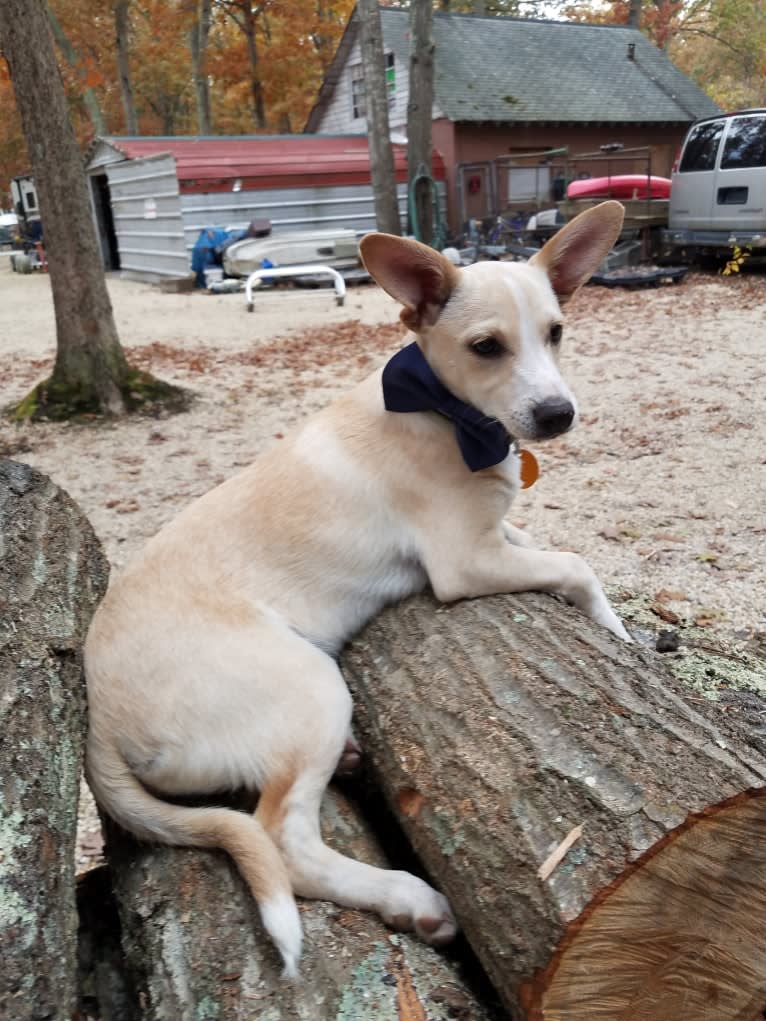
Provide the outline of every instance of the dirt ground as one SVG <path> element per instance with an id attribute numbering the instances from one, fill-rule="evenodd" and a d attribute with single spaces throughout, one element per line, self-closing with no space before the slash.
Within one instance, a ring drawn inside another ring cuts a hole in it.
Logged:
<path id="1" fill-rule="evenodd" d="M 511 520 L 528 529 L 542 546 L 577 550 L 588 558 L 621 610 L 639 597 L 664 625 L 701 628 L 718 637 L 744 643 L 766 629 L 766 414 L 766 274 L 727 278 L 710 274 L 690 274 L 683 283 L 645 291 L 586 287 L 567 309 L 562 367 L 580 402 L 580 426 L 567 437 L 534 446 L 542 476 L 511 510 Z M 167 520 L 195 497 L 234 473 L 309 413 L 322 406 L 398 348 L 401 336 L 395 303 L 372 284 L 353 288 L 341 309 L 328 291 L 257 295 L 255 313 L 247 314 L 243 295 L 163 294 L 151 286 L 114 278 L 109 282 L 119 333 L 131 361 L 198 394 L 190 411 L 177 417 L 136 419 L 104 425 L 0 424 L 0 450 L 44 471 L 73 496 L 93 523 L 115 572 Z M 48 276 L 19 276 L 0 258 L 0 407 L 20 398 L 49 371 L 56 341 Z M 82 862 L 97 853 L 98 839 L 92 825 L 82 850 Z"/>

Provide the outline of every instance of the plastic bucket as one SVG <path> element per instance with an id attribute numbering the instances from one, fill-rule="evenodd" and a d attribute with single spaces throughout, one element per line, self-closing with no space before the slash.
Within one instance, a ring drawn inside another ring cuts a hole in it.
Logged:
<path id="1" fill-rule="evenodd" d="M 209 267 L 204 269 L 205 286 L 209 289 L 213 284 L 223 282 L 224 273 L 223 269 L 219 267 Z"/>

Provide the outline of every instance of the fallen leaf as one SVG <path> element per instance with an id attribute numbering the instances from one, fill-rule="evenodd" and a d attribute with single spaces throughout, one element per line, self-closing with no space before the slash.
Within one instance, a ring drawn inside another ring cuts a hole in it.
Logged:
<path id="1" fill-rule="evenodd" d="M 671 624 L 680 624 L 680 617 L 667 607 L 657 602 L 656 602 L 649 605 L 649 610 L 664 621 Z"/>
<path id="2" fill-rule="evenodd" d="M 684 591 L 678 590 L 674 590 L 660 589 L 657 593 L 656 591 L 654 598 L 656 602 L 663 603 L 673 601 L 688 601 L 689 597 Z"/>

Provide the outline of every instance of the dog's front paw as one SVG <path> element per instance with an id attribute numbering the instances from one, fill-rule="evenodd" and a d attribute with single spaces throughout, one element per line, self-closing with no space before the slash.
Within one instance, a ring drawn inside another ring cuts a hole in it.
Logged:
<path id="1" fill-rule="evenodd" d="M 450 942 L 457 934 L 457 924 L 448 901 L 444 896 L 424 882 L 408 873 L 393 871 L 390 875 L 392 882 L 392 886 L 381 914 L 385 922 L 393 928 L 403 931 L 415 931 L 419 938 L 431 945 L 440 946 Z"/>

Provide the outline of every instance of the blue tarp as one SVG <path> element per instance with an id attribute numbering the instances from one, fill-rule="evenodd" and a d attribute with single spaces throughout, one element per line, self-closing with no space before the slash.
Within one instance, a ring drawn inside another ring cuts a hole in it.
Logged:
<path id="1" fill-rule="evenodd" d="M 192 251 L 191 269 L 196 274 L 197 286 L 205 287 L 204 270 L 209 267 L 221 266 L 223 250 L 227 243 L 238 240 L 246 235 L 246 230 L 228 231 L 222 228 L 206 228 L 201 231 Z"/>

